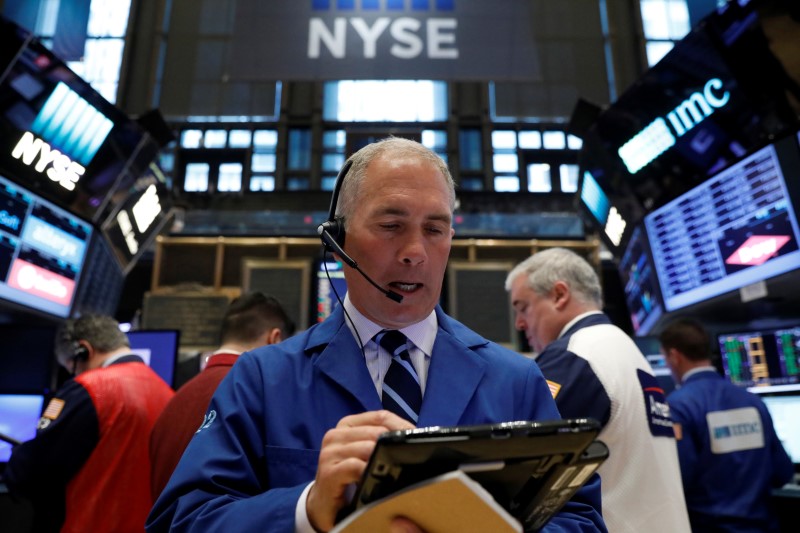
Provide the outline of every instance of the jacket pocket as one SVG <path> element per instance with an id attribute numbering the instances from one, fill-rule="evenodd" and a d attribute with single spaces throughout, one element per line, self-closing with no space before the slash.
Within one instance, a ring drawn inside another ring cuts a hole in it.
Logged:
<path id="1" fill-rule="evenodd" d="M 265 451 L 270 487 L 289 487 L 312 481 L 315 477 L 320 450 L 266 446 Z"/>

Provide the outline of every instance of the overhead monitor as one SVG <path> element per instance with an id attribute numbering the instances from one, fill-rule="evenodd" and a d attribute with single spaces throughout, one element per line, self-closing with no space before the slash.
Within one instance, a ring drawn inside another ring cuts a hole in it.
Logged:
<path id="1" fill-rule="evenodd" d="M 645 224 L 666 311 L 675 311 L 800 268 L 800 229 L 797 218 L 797 211 L 789 188 L 800 174 L 800 156 L 796 137 L 792 135 L 753 153 L 694 188 L 645 216 Z"/>
<path id="2" fill-rule="evenodd" d="M 123 272 L 127 273 L 169 221 L 172 203 L 164 175 L 155 163 L 151 163 L 146 172 L 135 181 L 131 187 L 119 190 L 114 196 L 119 196 L 119 200 L 114 202 L 114 208 L 103 223 L 102 230 L 110 244 Z"/>
<path id="3" fill-rule="evenodd" d="M 800 326 L 794 327 L 780 327 L 746 330 L 718 334 L 717 338 L 724 372 L 727 378 L 734 384 L 762 392 L 780 392 L 795 391 L 800 395 Z"/>
<path id="4" fill-rule="evenodd" d="M 63 318 L 69 315 L 83 270 L 87 251 L 93 231 L 92 225 L 0 175 L 0 299 L 27 309 Z"/>
<path id="5" fill-rule="evenodd" d="M 25 37 L 17 26 L 8 20 L 0 18 L 0 32 L 18 36 L 25 44 L 9 65 L 1 65 L 0 92 L 0 172 L 28 189 L 89 220 L 96 221 L 104 212 L 111 192 L 131 174 L 136 175 L 156 156 L 157 147 L 142 127 L 105 99 L 38 40 Z"/>
<path id="6" fill-rule="evenodd" d="M 580 211 L 588 220 L 591 226 L 596 227 L 604 241 L 610 249 L 615 250 L 624 244 L 628 237 L 631 230 L 630 219 L 633 213 L 629 208 L 629 203 L 620 198 L 612 198 L 601 186 L 593 174 L 587 170 L 583 170 L 582 177 L 578 193 Z"/>
<path id="7" fill-rule="evenodd" d="M 741 2 L 727 2 L 725 6 L 716 10 L 697 25 L 656 64 L 649 69 L 600 115 L 585 135 L 581 155 L 582 168 L 589 170 L 609 194 L 634 197 L 645 209 L 657 208 L 773 138 L 796 128 L 798 121 L 787 96 L 790 83 L 778 58 L 773 54 L 753 5 L 743 6 Z"/>
<path id="8" fill-rule="evenodd" d="M 180 344 L 180 330 L 135 330 L 126 332 L 133 352 L 141 356 L 144 360 L 168 385 L 173 386 Z"/>
<path id="9" fill-rule="evenodd" d="M 619 262 L 619 269 L 627 306 L 634 331 L 638 335 L 645 335 L 650 333 L 664 313 L 663 300 L 658 282 L 654 265 L 643 224 L 639 224 L 635 227 Z"/>

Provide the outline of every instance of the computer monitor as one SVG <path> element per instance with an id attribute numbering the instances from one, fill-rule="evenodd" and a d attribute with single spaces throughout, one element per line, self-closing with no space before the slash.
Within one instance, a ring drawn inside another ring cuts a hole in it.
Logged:
<path id="1" fill-rule="evenodd" d="M 315 261 L 314 270 L 314 301 L 312 307 L 314 315 L 311 319 L 312 324 L 324 321 L 344 299 L 347 289 L 344 273 L 343 263 L 331 258 L 326 258 Z"/>
<path id="2" fill-rule="evenodd" d="M 777 327 L 717 334 L 717 338 L 723 369 L 726 376 L 732 383 L 760 393 L 775 392 L 795 392 L 800 394 L 800 326 L 794 327 Z"/>
<path id="3" fill-rule="evenodd" d="M 174 386 L 174 381 L 180 343 L 180 330 L 136 330 L 127 332 L 128 338 L 133 352 L 143 357 L 146 363 L 170 386 Z"/>
<path id="4" fill-rule="evenodd" d="M 35 436 L 39 419 L 41 415 L 44 401 L 44 395 L 32 394 L 10 394 L 0 393 L 0 443 L 0 473 L 1 475 L 11 455 L 12 445 L 8 440 L 19 442 L 24 442 L 31 439 Z"/>
<path id="5" fill-rule="evenodd" d="M 800 424 L 798 424 L 798 413 L 800 413 L 800 393 L 772 393 L 760 393 L 759 395 L 766 405 L 772 419 L 775 430 L 785 450 L 794 464 L 796 472 L 800 472 Z"/>
<path id="6" fill-rule="evenodd" d="M 645 216 L 645 226 L 666 311 L 675 311 L 778 276 L 800 269 L 800 228 L 791 190 L 800 169 L 800 153 L 796 136 L 791 135 L 758 150 L 691 190 Z"/>

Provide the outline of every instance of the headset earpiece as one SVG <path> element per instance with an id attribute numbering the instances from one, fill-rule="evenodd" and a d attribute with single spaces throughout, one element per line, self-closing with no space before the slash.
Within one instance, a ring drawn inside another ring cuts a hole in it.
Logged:
<path id="1" fill-rule="evenodd" d="M 345 237 L 345 232 L 343 220 L 341 218 L 337 218 L 332 221 L 326 221 L 323 225 L 325 229 L 331 236 L 334 240 L 340 247 L 344 247 Z"/>
<path id="2" fill-rule="evenodd" d="M 328 251 L 335 252 L 335 250 L 327 243 L 323 237 L 323 232 L 327 232 L 339 246 L 341 249 L 344 245 L 345 237 L 344 222 L 341 217 L 336 217 L 336 209 L 342 184 L 349 170 L 352 165 L 352 161 L 348 159 L 338 173 L 334 186 L 329 209 L 328 219 L 318 227 L 318 233 L 322 239 L 323 243 Z"/>
<path id="3" fill-rule="evenodd" d="M 84 361 L 88 360 L 89 352 L 87 348 L 78 342 L 76 340 L 73 344 L 73 352 L 72 359 L 79 361 Z"/>

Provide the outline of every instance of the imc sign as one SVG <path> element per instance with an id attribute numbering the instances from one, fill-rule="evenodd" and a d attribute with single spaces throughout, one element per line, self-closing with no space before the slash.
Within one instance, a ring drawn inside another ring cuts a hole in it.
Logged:
<path id="1" fill-rule="evenodd" d="M 630 173 L 634 174 L 640 170 L 676 144 L 678 138 L 682 136 L 719 109 L 725 106 L 730 101 L 730 92 L 723 89 L 723 82 L 718 78 L 712 78 L 706 82 L 701 90 L 696 91 L 666 114 L 666 118 L 658 117 L 619 148 L 618 153 Z"/>
<path id="2" fill-rule="evenodd" d="M 236 60 L 231 63 L 232 77 L 246 79 L 460 79 L 527 80 L 540 79 L 539 50 L 533 37 L 531 1 L 525 0 L 238 0 L 232 49 Z"/>

